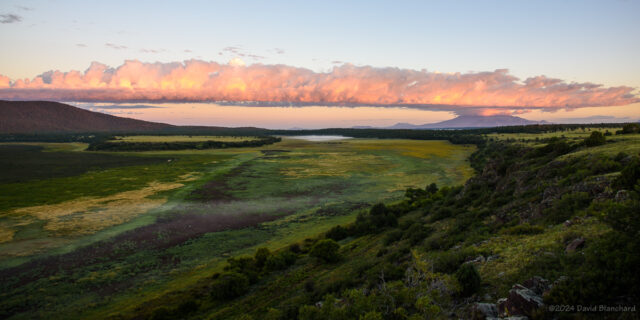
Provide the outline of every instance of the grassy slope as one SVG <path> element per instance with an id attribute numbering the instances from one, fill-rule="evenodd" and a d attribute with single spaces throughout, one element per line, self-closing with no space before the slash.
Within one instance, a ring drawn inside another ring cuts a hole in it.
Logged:
<path id="1" fill-rule="evenodd" d="M 407 270 L 431 270 L 423 273 L 429 279 L 438 279 L 447 284 L 462 261 L 479 255 L 498 257 L 487 262 L 475 264 L 483 283 L 479 293 L 472 301 L 494 302 L 497 298 L 505 296 L 512 285 L 536 275 L 542 276 L 553 281 L 564 275 L 570 275 L 582 265 L 585 253 L 580 250 L 574 254 L 564 253 L 567 240 L 583 237 L 587 244 L 586 252 L 591 255 L 598 246 L 606 245 L 606 236 L 612 235 L 612 227 L 602 222 L 596 202 L 590 198 L 588 204 L 566 209 L 560 206 L 560 197 L 554 198 L 541 216 L 529 215 L 522 204 L 539 203 L 544 189 L 558 183 L 555 177 L 562 179 L 557 186 L 561 190 L 575 190 L 576 186 L 589 186 L 588 182 L 598 177 L 613 181 L 624 166 L 601 159 L 611 159 L 621 151 L 627 154 L 640 144 L 640 134 L 612 138 L 606 145 L 590 148 L 581 147 L 567 154 L 551 154 L 521 158 L 524 154 L 512 155 L 511 172 L 500 176 L 496 192 L 474 193 L 474 185 L 481 187 L 487 182 L 482 178 L 470 183 L 462 194 L 460 189 L 454 192 L 469 200 L 455 202 L 454 197 L 445 196 L 439 200 L 414 203 L 400 219 L 399 227 L 370 235 L 350 237 L 340 242 L 343 259 L 336 264 L 324 264 L 302 253 L 295 264 L 284 271 L 268 272 L 240 298 L 224 301 L 215 300 L 208 296 L 213 280 L 193 284 L 188 291 L 167 291 L 165 295 L 137 310 L 139 315 L 150 315 L 154 309 L 163 308 L 163 312 L 169 312 L 182 302 L 197 299 L 199 308 L 184 317 L 214 319 L 263 318 L 270 310 L 283 316 L 296 314 L 300 306 L 323 300 L 326 293 L 345 299 L 336 303 L 336 309 L 347 310 L 354 307 L 353 291 L 342 291 L 349 288 L 361 289 L 369 287 L 370 297 L 380 296 L 380 271 L 400 267 L 402 275 Z M 403 319 L 397 312 L 415 313 L 419 318 L 444 316 L 448 312 L 454 312 L 459 317 L 469 317 L 469 300 L 459 299 L 454 279 L 449 296 L 431 296 L 433 308 L 421 309 L 419 303 L 405 296 L 414 294 L 411 288 L 389 289 L 396 302 L 395 307 L 402 307 L 384 317 Z M 386 241 L 395 231 L 411 238 L 411 227 L 418 224 L 430 231 L 416 242 L 409 239 Z M 526 184 L 515 187 L 521 177 L 519 169 L 530 175 L 540 173 L 537 189 L 526 190 Z M 319 314 L 315 319 L 338 319 L 341 313 L 315 308 Z M 380 301 L 369 304 L 370 309 L 383 313 L 386 302 Z M 587 176 L 572 177 L 574 168 L 588 172 Z M 440 214 L 445 206 L 454 210 L 453 216 Z M 387 279 L 387 285 L 402 288 L 403 284 Z M 573 225 L 565 226 L 560 223 L 566 218 L 572 219 Z M 547 172 L 551 167 L 566 171 L 558 174 Z M 511 194 L 509 201 L 499 199 L 501 194 Z M 616 299 L 605 291 L 599 290 L 608 299 Z M 618 258 L 637 259 L 637 252 L 633 255 Z M 625 291 L 629 293 L 634 284 L 629 282 Z M 604 194 L 612 198 L 611 189 L 605 189 Z M 628 272 L 611 266 L 613 272 Z M 429 292 L 434 288 L 427 286 L 421 292 Z M 563 218 L 553 223 L 547 219 Z M 411 303 L 404 305 L 402 297 Z"/>

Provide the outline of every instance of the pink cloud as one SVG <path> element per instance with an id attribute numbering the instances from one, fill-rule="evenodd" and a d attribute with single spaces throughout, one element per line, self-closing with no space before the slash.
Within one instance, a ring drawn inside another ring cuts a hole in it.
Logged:
<path id="1" fill-rule="evenodd" d="M 486 114 L 522 113 L 532 109 L 546 109 L 551 110 L 601 106 L 619 106 L 640 102 L 630 86 L 606 87 L 590 83 L 568 83 L 562 80 L 539 76 L 521 81 L 503 69 L 490 72 L 449 74 L 396 68 L 379 68 L 346 64 L 334 67 L 330 72 L 323 73 L 285 65 L 271 65 L 255 64 L 247 66 L 238 63 L 226 64 L 196 60 L 168 63 L 145 63 L 131 59 L 115 69 L 94 61 L 85 72 L 75 71 L 64 72 L 50 71 L 31 79 L 20 79 L 10 82 L 5 76 L 0 76 L 0 99 L 10 99 L 103 102 L 147 101 L 152 102 L 244 102 L 249 101 L 266 103 L 319 104 L 397 106 L 409 106 L 419 108 L 452 110 L 460 113 L 471 112 Z"/>

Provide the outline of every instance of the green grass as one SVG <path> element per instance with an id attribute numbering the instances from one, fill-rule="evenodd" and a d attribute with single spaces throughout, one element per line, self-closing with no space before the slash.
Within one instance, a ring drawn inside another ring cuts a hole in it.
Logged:
<path id="1" fill-rule="evenodd" d="M 250 141 L 257 140 L 257 137 L 228 136 L 198 136 L 174 135 L 162 136 L 140 135 L 130 136 L 117 137 L 113 140 L 110 140 L 110 142 L 200 142 L 209 141 L 232 142 Z"/>
<path id="2" fill-rule="evenodd" d="M 0 165 L 3 169 L 0 173 L 0 184 L 16 183 L 79 175 L 92 170 L 102 170 L 111 168 L 140 165 L 156 164 L 163 159 L 147 157 L 135 157 L 119 155 L 108 155 L 80 152 L 60 152 L 61 146 L 46 146 L 30 144 L 0 144 Z"/>

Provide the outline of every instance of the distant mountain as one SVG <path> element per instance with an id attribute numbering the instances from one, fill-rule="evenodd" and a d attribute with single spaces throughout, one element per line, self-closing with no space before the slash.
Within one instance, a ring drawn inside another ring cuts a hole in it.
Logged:
<path id="1" fill-rule="evenodd" d="M 506 115 L 484 116 L 463 115 L 452 119 L 436 123 L 417 125 L 406 123 L 399 123 L 386 128 L 389 129 L 434 129 L 457 128 L 474 128 L 489 127 L 512 126 L 537 124 L 548 123 L 545 121 L 533 121 L 518 117 Z"/>
<path id="2" fill-rule="evenodd" d="M 58 133 L 81 132 L 105 132 L 109 131 L 116 132 L 138 132 L 160 130 L 175 127 L 168 124 L 158 123 L 119 117 L 101 113 L 89 111 L 61 103 L 44 101 L 6 101 L 0 100 L 0 133 Z"/>

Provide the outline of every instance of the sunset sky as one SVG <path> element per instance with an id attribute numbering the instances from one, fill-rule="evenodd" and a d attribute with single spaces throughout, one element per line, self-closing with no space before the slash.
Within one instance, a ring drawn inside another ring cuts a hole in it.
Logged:
<path id="1" fill-rule="evenodd" d="M 54 100 L 68 102 L 84 108 L 134 118 L 178 124 L 288 128 L 348 127 L 356 125 L 386 126 L 401 122 L 420 124 L 446 120 L 462 114 L 486 115 L 511 114 L 529 119 L 562 122 L 610 122 L 640 120 L 640 18 L 640 0 L 593 1 L 231 1 L 1 1 L 0 6 L 0 99 Z M 246 101 L 255 101 L 250 107 L 233 105 Z"/>

